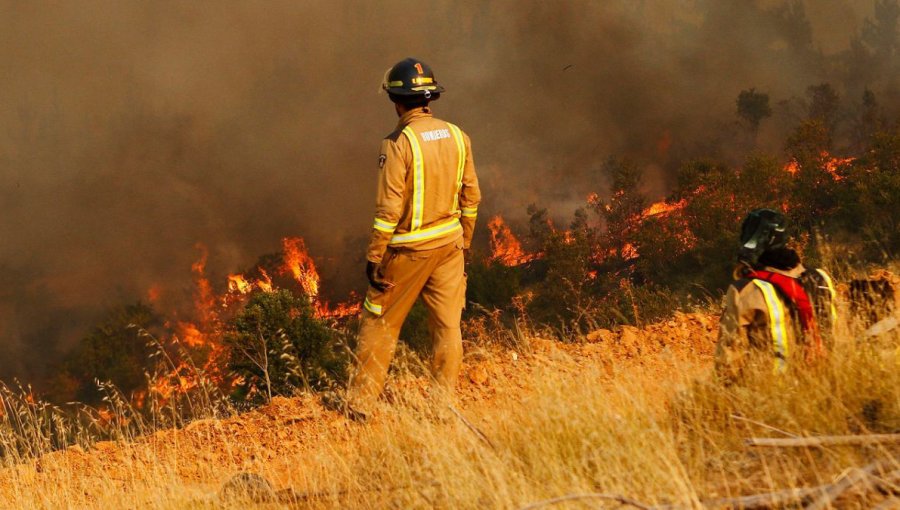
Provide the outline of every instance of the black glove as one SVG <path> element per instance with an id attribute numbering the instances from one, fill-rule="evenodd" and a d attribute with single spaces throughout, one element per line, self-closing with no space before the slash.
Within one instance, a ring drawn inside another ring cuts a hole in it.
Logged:
<path id="1" fill-rule="evenodd" d="M 371 261 L 367 261 L 366 271 L 366 275 L 371 286 L 377 290 L 383 292 L 393 286 L 391 283 L 384 281 L 378 273 L 379 264 Z"/>

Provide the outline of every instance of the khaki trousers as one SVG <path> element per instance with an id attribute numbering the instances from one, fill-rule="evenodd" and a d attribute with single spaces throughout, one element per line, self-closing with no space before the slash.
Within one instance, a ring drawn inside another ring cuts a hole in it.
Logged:
<path id="1" fill-rule="evenodd" d="M 434 353 L 431 368 L 436 384 L 453 393 L 461 366 L 462 342 L 460 327 L 461 313 L 465 303 L 466 280 L 464 270 L 463 242 L 461 238 L 440 248 L 418 251 L 389 248 L 382 261 L 380 269 L 385 280 L 395 285 L 382 293 L 370 287 L 366 298 L 368 302 L 362 313 L 354 373 L 351 377 L 348 390 L 348 403 L 354 410 L 365 413 L 369 411 L 382 392 L 390 363 L 394 355 L 399 332 L 410 310 L 420 295 L 427 309 Z M 381 315 L 372 313 L 380 307 Z"/>

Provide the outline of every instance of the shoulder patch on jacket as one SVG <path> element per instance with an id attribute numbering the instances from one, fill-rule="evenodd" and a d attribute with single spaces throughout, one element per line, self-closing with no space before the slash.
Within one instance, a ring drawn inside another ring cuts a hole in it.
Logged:
<path id="1" fill-rule="evenodd" d="M 378 165 L 380 169 L 383 168 L 386 161 L 386 155 L 384 154 L 380 154 L 378 160 Z"/>

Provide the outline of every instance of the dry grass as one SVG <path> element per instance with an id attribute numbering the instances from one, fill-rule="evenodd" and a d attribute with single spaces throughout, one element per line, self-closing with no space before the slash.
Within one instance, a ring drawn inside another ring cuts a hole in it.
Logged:
<path id="1" fill-rule="evenodd" d="M 7 456 L 8 466 L 0 474 L 0 506 L 12 508 L 276 508 L 284 503 L 252 503 L 221 498 L 219 488 L 236 472 L 253 472 L 268 478 L 276 489 L 289 488 L 304 496 L 294 504 L 306 508 L 517 508 L 536 501 L 565 494 L 598 492 L 620 494 L 648 503 L 697 504 L 698 500 L 828 483 L 846 469 L 879 458 L 900 469 L 899 451 L 883 447 L 776 450 L 750 450 L 742 444 L 745 437 L 779 435 L 760 424 L 801 435 L 900 431 L 900 363 L 897 336 L 863 344 L 845 332 L 827 363 L 777 378 L 763 371 L 739 387 L 723 387 L 708 377 L 715 324 L 679 316 L 659 331 L 595 336 L 596 343 L 564 345 L 525 337 L 515 351 L 497 344 L 489 349 L 471 349 L 459 404 L 462 414 L 488 441 L 427 393 L 425 381 L 412 370 L 396 376 L 377 417 L 365 424 L 354 424 L 321 407 L 315 398 L 277 399 L 270 406 L 240 416 L 195 422 L 180 430 L 163 431 L 112 443 L 48 454 L 42 447 Z M 28 426 L 11 427 L 8 412 L 1 437 L 7 445 Z M 560 508 L 615 507 L 614 502 L 567 502 Z M 875 502 L 857 498 L 844 502 L 849 507 L 869 507 Z"/>

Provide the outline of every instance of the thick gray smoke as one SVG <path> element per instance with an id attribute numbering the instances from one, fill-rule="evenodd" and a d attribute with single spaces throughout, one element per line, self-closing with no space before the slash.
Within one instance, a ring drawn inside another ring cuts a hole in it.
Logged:
<path id="1" fill-rule="evenodd" d="M 155 285 L 174 309 L 191 294 L 190 268 L 201 242 L 209 248 L 209 272 L 217 283 L 226 272 L 249 268 L 260 254 L 277 251 L 281 237 L 302 235 L 337 289 L 358 286 L 363 243 L 370 227 L 379 141 L 397 122 L 392 106 L 377 90 L 386 67 L 409 55 L 430 63 L 448 91 L 434 108 L 470 133 L 486 199 L 482 217 L 494 212 L 521 216 L 527 203 L 538 202 L 565 216 L 591 191 L 604 191 L 603 163 L 611 154 L 631 156 L 648 170 L 648 192 L 660 194 L 675 160 L 708 149 L 702 146 L 734 121 L 734 100 L 740 90 L 754 86 L 778 100 L 803 95 L 806 86 L 841 76 L 817 64 L 818 55 L 845 51 L 873 9 L 870 1 L 820 0 L 805 2 L 723 0 L 542 2 L 537 0 L 393 2 L 336 1 L 224 2 L 136 1 L 0 2 L 0 261 L 0 376 L 33 374 L 87 329 L 107 307 L 144 298 Z M 856 95 L 865 84 L 843 78 L 843 86 Z M 778 131 L 760 136 L 777 150 Z"/>

